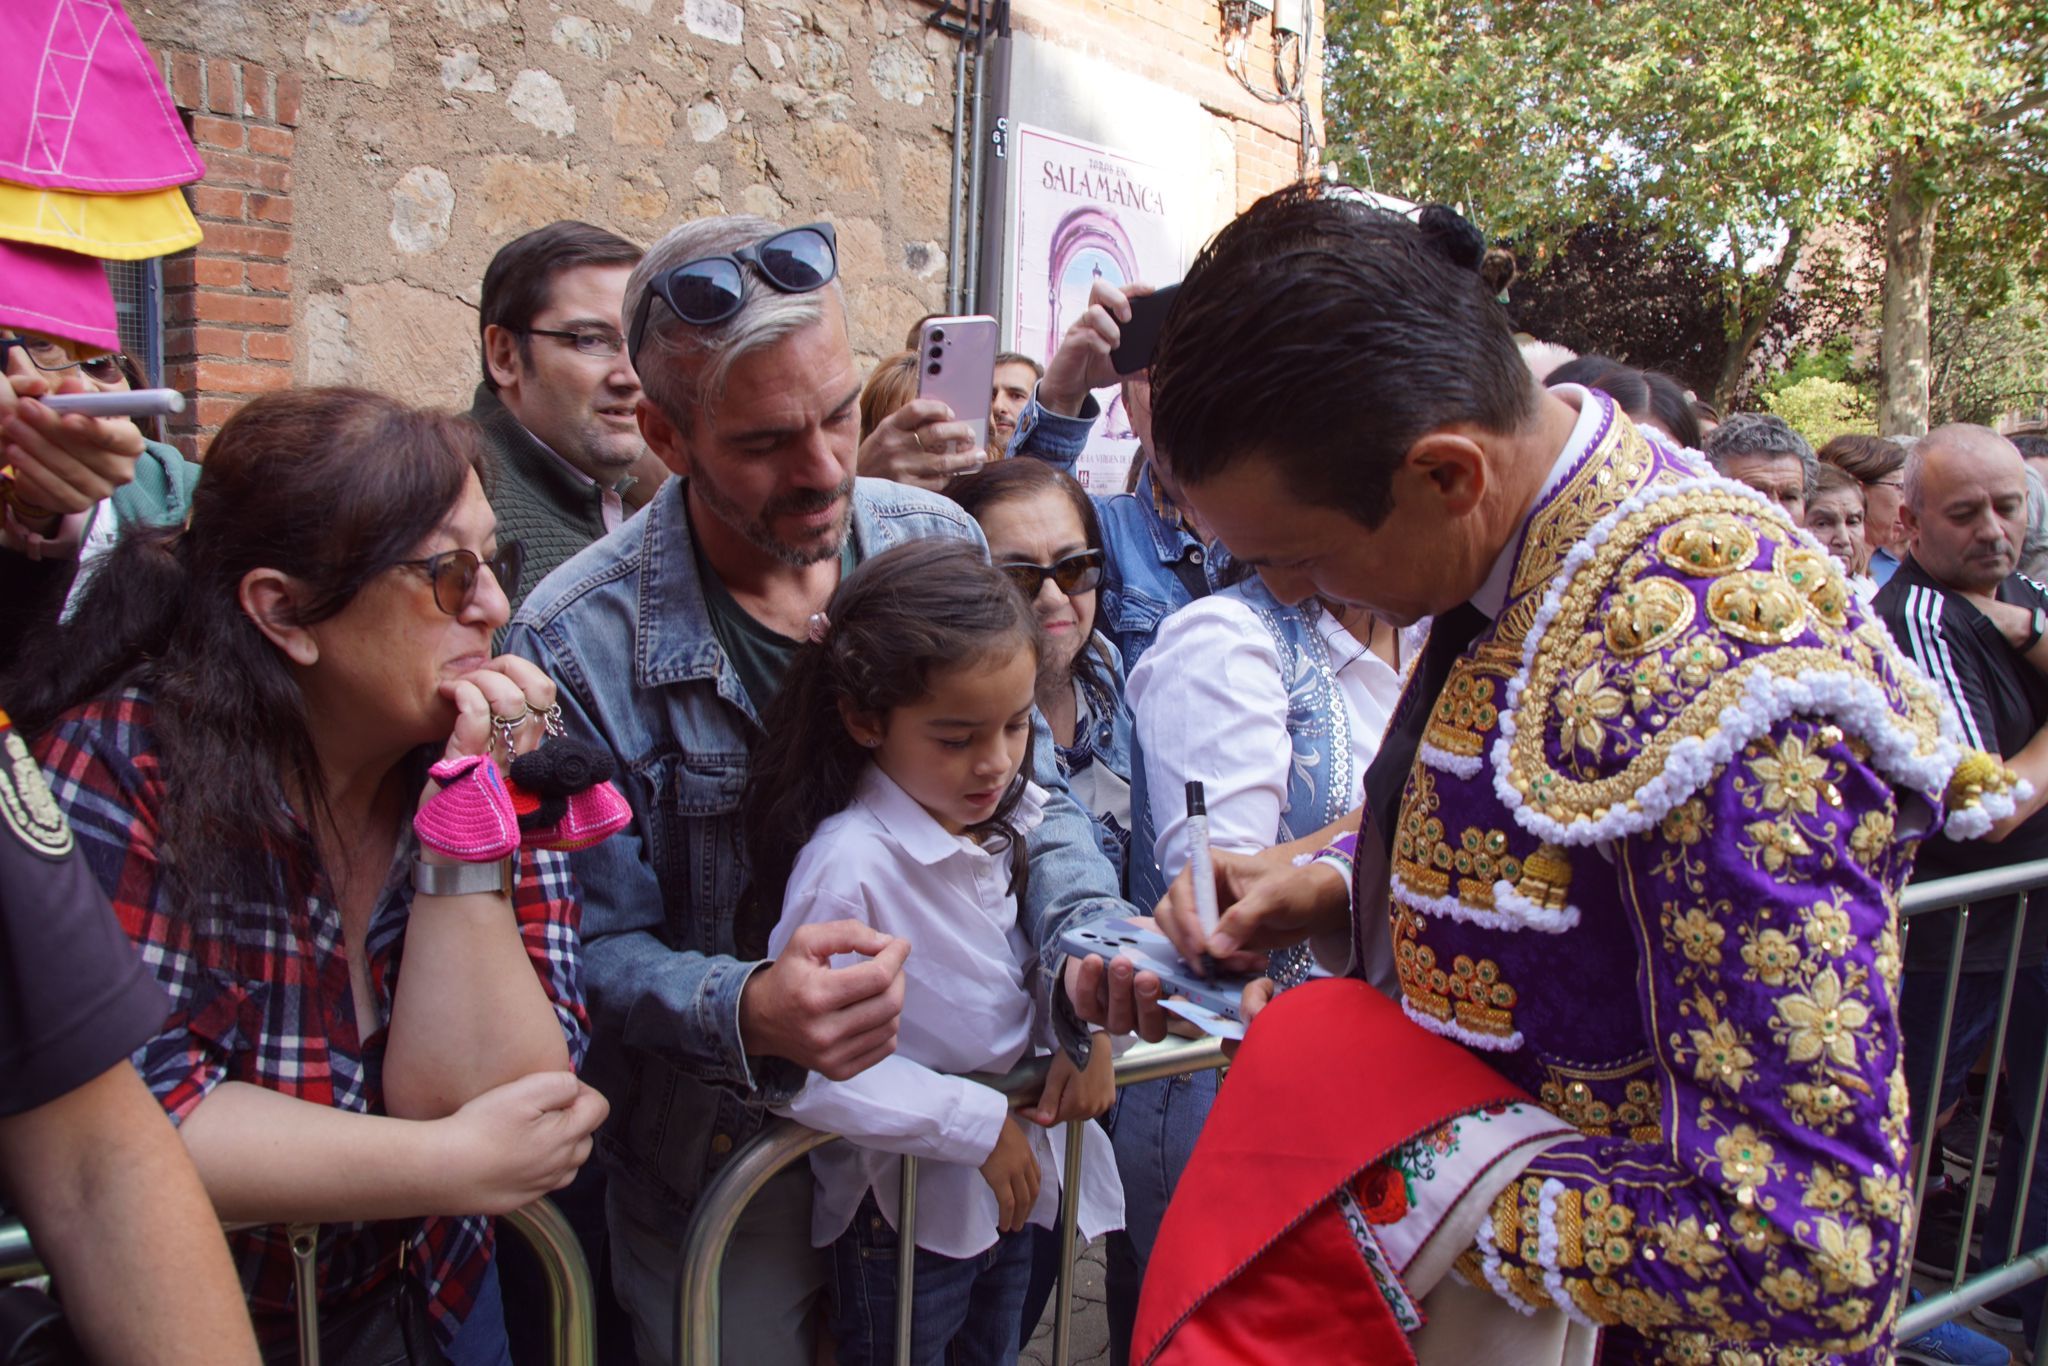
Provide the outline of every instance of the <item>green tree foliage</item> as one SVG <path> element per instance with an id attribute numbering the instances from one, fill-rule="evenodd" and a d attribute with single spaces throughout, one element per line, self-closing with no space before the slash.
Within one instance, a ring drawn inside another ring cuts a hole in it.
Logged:
<path id="1" fill-rule="evenodd" d="M 1884 369 L 1896 421 L 1910 425 L 1915 391 L 1925 412 L 1927 302 L 1935 232 L 1955 235 L 1990 284 L 2048 270 L 2048 162 L 2047 19 L 2036 0 L 1776 0 L 1765 6 L 1713 0 L 1614 0 L 1585 6 L 1505 0 L 1338 0 L 1329 7 L 1326 96 L 1333 157 L 1347 178 L 1409 199 L 1460 202 L 1488 233 L 1527 243 L 1606 214 L 1712 260 L 1731 355 L 1715 389 L 1726 398 L 1792 274 L 1791 256 L 1823 226 L 1878 213 L 1888 225 Z"/>

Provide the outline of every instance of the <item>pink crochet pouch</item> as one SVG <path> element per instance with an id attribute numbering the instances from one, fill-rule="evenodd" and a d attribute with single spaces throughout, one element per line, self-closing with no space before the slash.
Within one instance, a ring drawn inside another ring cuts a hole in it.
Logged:
<path id="1" fill-rule="evenodd" d="M 490 862 L 510 856 L 520 845 L 520 831 L 512 800 L 498 768 L 488 755 L 472 755 L 438 762 L 429 769 L 429 776 L 443 786 L 418 810 L 413 823 L 421 843 L 443 854 L 463 862 Z"/>

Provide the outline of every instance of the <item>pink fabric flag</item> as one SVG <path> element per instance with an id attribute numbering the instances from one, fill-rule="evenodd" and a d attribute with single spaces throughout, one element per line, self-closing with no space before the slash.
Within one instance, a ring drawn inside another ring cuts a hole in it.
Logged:
<path id="1" fill-rule="evenodd" d="M 5 0 L 0 3 L 0 93 L 0 118 L 0 178 L 38 187 L 105 193 L 127 193 L 181 185 L 201 178 L 205 168 L 186 133 L 158 70 L 118 0 Z"/>
<path id="2" fill-rule="evenodd" d="M 109 351 L 120 351 L 115 304 L 103 264 L 99 259 L 58 249 L 0 239 L 0 328 L 25 329 Z"/>

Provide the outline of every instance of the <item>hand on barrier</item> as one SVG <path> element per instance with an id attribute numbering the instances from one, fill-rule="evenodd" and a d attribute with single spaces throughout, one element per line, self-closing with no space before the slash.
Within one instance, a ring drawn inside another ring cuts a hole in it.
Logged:
<path id="1" fill-rule="evenodd" d="M 594 1133 L 608 1114 L 608 1103 L 599 1092 L 579 1081 L 572 1072 L 538 1072 L 483 1092 L 445 1119 L 431 1122 L 443 1139 L 444 1162 L 450 1196 L 448 1214 L 504 1214 L 569 1184 L 591 1153 Z"/>
<path id="2" fill-rule="evenodd" d="M 1116 1091 L 1112 1050 L 1106 1035 L 1098 1034 L 1091 1038 L 1090 1060 L 1086 1069 L 1077 1068 L 1064 1050 L 1055 1052 L 1038 1104 L 1022 1112 L 1025 1117 L 1044 1127 L 1096 1118 L 1106 1113 L 1114 1102 Z"/>
<path id="3" fill-rule="evenodd" d="M 895 1051 L 904 991 L 903 967 L 911 944 L 853 920 L 803 925 L 795 930 L 779 958 L 750 977 L 740 997 L 740 1028 L 748 1053 L 784 1058 L 835 1081 L 850 1079 Z M 834 956 L 856 954 L 868 960 L 840 967 L 831 966 Z"/>
<path id="4" fill-rule="evenodd" d="M 996 1196 L 999 1208 L 999 1231 L 1008 1233 L 1025 1227 L 1037 1199 L 1040 1177 L 1038 1160 L 1026 1135 L 1014 1117 L 1005 1117 L 994 1149 L 981 1166 L 980 1171 Z"/>
<path id="5" fill-rule="evenodd" d="M 1173 942 L 1184 962 L 1197 964 L 1206 953 L 1224 971 L 1240 974 L 1264 972 L 1266 954 L 1273 949 L 1299 943 L 1317 934 L 1343 931 L 1349 920 L 1349 893 L 1342 875 L 1326 864 L 1311 863 L 1300 867 L 1270 851 L 1249 855 L 1218 851 L 1213 852 L 1219 920 L 1214 934 L 1205 939 L 1196 908 L 1190 867 L 1177 876 L 1153 913 L 1160 932 Z"/>
<path id="6" fill-rule="evenodd" d="M 978 469 L 988 459 L 987 452 L 973 446 L 973 430 L 967 423 L 954 420 L 953 410 L 941 400 L 918 398 L 910 401 L 884 418 L 860 445 L 856 467 L 862 475 L 884 478 L 936 491 L 954 475 Z"/>

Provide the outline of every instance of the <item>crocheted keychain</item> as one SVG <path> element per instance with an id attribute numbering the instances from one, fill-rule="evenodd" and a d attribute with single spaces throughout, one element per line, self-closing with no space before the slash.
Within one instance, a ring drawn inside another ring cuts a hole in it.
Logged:
<path id="1" fill-rule="evenodd" d="M 524 755 L 515 755 L 514 734 L 527 717 L 494 718 L 497 742 L 509 758 L 510 784 L 489 752 L 438 761 L 428 773 L 441 786 L 414 817 L 414 827 L 423 845 L 462 862 L 491 862 L 511 856 L 520 846 L 566 851 L 590 847 L 629 823 L 631 810 L 609 780 L 616 767 L 610 752 L 601 746 L 565 737 L 559 704 L 539 715 L 546 733 L 540 745 Z"/>
<path id="2" fill-rule="evenodd" d="M 589 847 L 610 836 L 631 820 L 630 808 L 609 780 L 616 770 L 614 758 L 606 747 L 565 736 L 559 703 L 542 715 L 545 737 L 534 749 L 511 759 L 509 788 L 524 846 L 567 852 Z M 504 736 L 510 753 L 509 732 Z"/>

